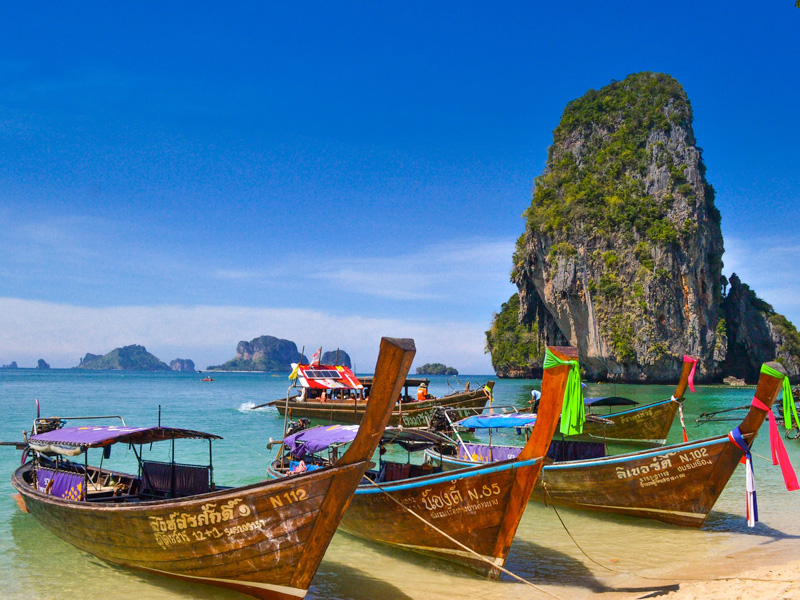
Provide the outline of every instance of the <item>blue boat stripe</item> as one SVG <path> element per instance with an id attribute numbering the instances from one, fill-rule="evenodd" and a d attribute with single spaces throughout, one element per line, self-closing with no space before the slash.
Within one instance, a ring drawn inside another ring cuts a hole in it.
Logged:
<path id="1" fill-rule="evenodd" d="M 631 413 L 641 412 L 644 408 L 650 408 L 664 404 L 669 403 L 673 401 L 672 399 L 666 399 L 668 400 L 661 401 L 619 412 L 606 414 L 594 413 L 603 418 L 610 418 Z"/>
<path id="2" fill-rule="evenodd" d="M 536 458 L 520 461 L 513 460 L 505 463 L 497 463 L 493 465 L 488 465 L 483 469 L 453 471 L 449 474 L 431 478 L 420 478 L 417 480 L 410 480 L 406 483 L 392 484 L 378 484 L 380 488 L 376 487 L 371 484 L 366 484 L 357 488 L 355 493 L 356 495 L 398 491 L 402 490 L 428 486 L 444 482 L 457 480 L 478 475 L 482 475 L 514 469 L 526 466 L 533 465 L 542 460 L 541 458 Z"/>
<path id="3" fill-rule="evenodd" d="M 545 470 L 576 468 L 596 464 L 613 464 L 664 455 L 728 442 L 727 436 L 721 436 L 698 442 L 665 447 L 657 449 L 649 450 L 634 454 L 620 455 L 573 461 L 559 462 L 544 466 Z M 464 466 L 478 463 L 436 454 L 434 460 L 441 460 L 449 464 Z"/>

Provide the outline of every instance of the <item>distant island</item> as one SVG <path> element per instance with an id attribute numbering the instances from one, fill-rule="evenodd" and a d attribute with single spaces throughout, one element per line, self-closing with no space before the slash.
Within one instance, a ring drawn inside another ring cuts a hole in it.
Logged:
<path id="1" fill-rule="evenodd" d="M 250 341 L 240 341 L 236 350 L 236 357 L 220 365 L 208 366 L 206 370 L 239 371 L 256 371 L 291 372 L 291 363 L 308 362 L 307 358 L 298 351 L 295 343 L 289 340 L 282 339 L 267 335 L 263 335 Z"/>
<path id="2" fill-rule="evenodd" d="M 195 366 L 194 362 L 190 359 L 183 359 L 177 358 L 172 361 L 169 364 L 170 369 L 174 371 L 189 372 L 195 372 Z"/>
<path id="3" fill-rule="evenodd" d="M 296 343 L 292 341 L 268 335 L 262 335 L 250 341 L 240 341 L 236 350 L 236 357 L 220 365 L 208 366 L 206 370 L 235 371 L 291 372 L 293 363 L 309 363 L 309 359 L 298 351 Z M 339 365 L 352 368 L 351 359 L 348 353 L 341 349 L 333 351 L 325 351 L 320 358 L 320 364 L 331 365 Z"/>
<path id="4" fill-rule="evenodd" d="M 50 369 L 50 365 L 43 359 L 38 359 L 37 365 L 37 369 L 45 370 Z"/>
<path id="5" fill-rule="evenodd" d="M 17 369 L 19 368 L 16 362 L 14 361 L 13 361 L 9 364 L 7 364 L 0 366 L 0 369 Z"/>
<path id="6" fill-rule="evenodd" d="M 452 367 L 448 367 L 441 363 L 428 363 L 416 368 L 416 374 L 421 375 L 458 375 L 458 370 Z"/>
<path id="7" fill-rule="evenodd" d="M 130 345 L 121 348 L 117 348 L 103 356 L 87 353 L 76 368 L 90 370 L 133 370 L 166 371 L 170 370 L 169 366 L 147 351 L 145 347 L 140 345 Z"/>

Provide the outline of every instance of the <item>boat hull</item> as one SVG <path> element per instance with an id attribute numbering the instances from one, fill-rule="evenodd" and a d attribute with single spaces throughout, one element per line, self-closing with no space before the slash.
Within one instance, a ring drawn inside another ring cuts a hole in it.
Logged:
<path id="1" fill-rule="evenodd" d="M 508 554 L 513 537 L 524 509 L 512 508 L 520 481 L 530 481 L 538 476 L 542 466 L 541 458 L 522 461 L 510 461 L 468 468 L 453 472 L 382 484 L 380 489 L 370 483 L 359 486 L 340 524 L 340 528 L 351 535 L 433 556 L 457 563 L 490 578 L 497 578 Z M 483 560 L 447 538 L 440 530 L 481 556 Z M 424 523 L 410 511 L 422 517 Z"/>
<path id="2" fill-rule="evenodd" d="M 484 407 L 490 398 L 484 389 L 461 392 L 435 399 L 418 402 L 409 402 L 396 405 L 389 422 L 390 426 L 417 427 L 427 426 L 427 420 L 437 407 L 443 406 L 455 409 L 453 419 L 467 417 L 474 413 L 472 409 Z M 289 418 L 299 418 L 303 417 L 323 421 L 341 423 L 360 423 L 363 418 L 367 403 L 339 402 L 318 402 L 290 400 L 288 402 L 278 401 L 275 405 L 281 415 L 285 414 L 288 406 Z"/>
<path id="3" fill-rule="evenodd" d="M 679 408 L 679 403 L 670 399 L 611 414 L 597 414 L 601 418 L 612 422 L 607 424 L 591 421 L 587 421 L 584 425 L 582 435 L 563 437 L 558 434 L 553 439 L 605 441 L 620 443 L 649 445 L 664 445 Z"/>
<path id="4" fill-rule="evenodd" d="M 347 504 L 340 494 L 351 495 L 370 463 L 362 461 L 351 465 L 326 469 L 288 480 L 270 481 L 183 499 L 132 503 L 73 502 L 42 493 L 30 485 L 31 463 L 26 464 L 13 474 L 12 483 L 22 497 L 27 511 L 47 529 L 63 540 L 108 562 L 164 575 L 232 589 L 261 599 L 284 600 L 303 598 L 335 529 L 338 518 L 328 518 L 343 511 Z"/>
<path id="5" fill-rule="evenodd" d="M 740 461 L 743 453 L 724 436 L 706 440 L 604 458 L 555 463 L 544 466 L 531 495 L 531 500 L 567 507 L 648 518 L 679 526 L 698 527 L 702 525 Z M 444 470 L 459 469 L 474 463 L 453 457 L 443 456 L 429 449 L 428 458 L 437 465 L 441 461 Z"/>

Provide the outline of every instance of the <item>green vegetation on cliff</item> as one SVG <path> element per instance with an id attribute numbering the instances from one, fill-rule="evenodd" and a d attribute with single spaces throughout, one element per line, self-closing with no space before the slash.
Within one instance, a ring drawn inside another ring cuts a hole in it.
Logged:
<path id="1" fill-rule="evenodd" d="M 561 236 L 579 228 L 586 237 L 609 239 L 612 234 L 622 234 L 628 243 L 642 237 L 657 245 L 676 244 L 683 233 L 667 216 L 677 196 L 692 197 L 693 191 L 686 178 L 687 163 L 676 164 L 673 153 L 665 152 L 665 142 L 674 126 L 690 131 L 692 116 L 691 106 L 683 88 L 674 78 L 663 74 L 639 73 L 605 87 L 598 91 L 593 90 L 568 104 L 554 135 L 554 142 L 549 151 L 548 168 L 536 181 L 533 202 L 525 214 L 529 231 L 550 235 L 562 245 Z M 660 167 L 666 167 L 669 174 L 668 187 L 657 194 L 646 192 L 645 179 L 653 162 Z M 707 200 L 713 200 L 713 188 L 708 184 L 705 190 Z M 719 212 L 713 209 L 711 216 L 719 222 Z M 680 229 L 692 229 L 692 221 Z"/>
<path id="2" fill-rule="evenodd" d="M 459 375 L 458 371 L 452 367 L 448 367 L 441 363 L 427 363 L 416 369 L 416 374 L 421 375 Z"/>
<path id="3" fill-rule="evenodd" d="M 518 316 L 520 306 L 518 294 L 514 294 L 507 302 L 502 304 L 500 312 L 494 316 L 491 328 L 486 334 L 486 351 L 491 353 L 493 367 L 497 373 L 507 373 L 515 371 L 526 371 L 533 365 L 543 360 L 545 347 L 540 342 L 537 325 L 531 326 L 519 323 Z"/>

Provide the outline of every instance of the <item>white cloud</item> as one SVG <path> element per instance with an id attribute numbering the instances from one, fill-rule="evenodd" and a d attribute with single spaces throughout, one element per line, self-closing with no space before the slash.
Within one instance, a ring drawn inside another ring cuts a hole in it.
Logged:
<path id="1" fill-rule="evenodd" d="M 321 346 L 326 349 L 342 348 L 348 352 L 360 370 L 370 371 L 375 365 L 380 336 L 415 338 L 418 353 L 414 364 L 436 361 L 454 366 L 464 373 L 491 373 L 489 357 L 483 353 L 485 322 L 405 320 L 333 315 L 322 311 L 234 306 L 124 306 L 97 308 L 11 298 L 0 298 L 0 362 L 5 363 L 15 360 L 21 367 L 34 366 L 38 358 L 43 358 L 54 367 L 74 367 L 86 352 L 102 354 L 122 345 L 140 344 L 167 363 L 176 357 L 193 359 L 199 369 L 233 358 L 237 342 L 265 334 L 292 340 L 307 350 Z"/>

